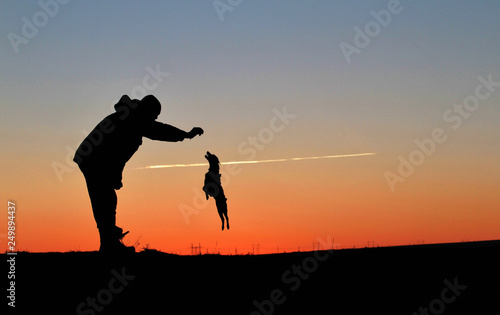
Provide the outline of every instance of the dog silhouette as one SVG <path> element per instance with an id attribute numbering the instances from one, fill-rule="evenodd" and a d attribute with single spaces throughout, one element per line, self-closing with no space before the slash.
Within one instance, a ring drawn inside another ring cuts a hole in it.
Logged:
<path id="1" fill-rule="evenodd" d="M 224 230 L 224 217 L 226 221 L 227 229 L 229 229 L 229 221 L 227 213 L 227 199 L 225 196 L 224 191 L 221 185 L 221 174 L 219 173 L 220 167 L 219 168 L 220 163 L 217 156 L 207 151 L 205 157 L 209 163 L 209 171 L 205 175 L 203 190 L 206 195 L 206 199 L 208 200 L 210 196 L 214 198 L 216 203 L 217 210 L 222 222 L 222 230 Z"/>

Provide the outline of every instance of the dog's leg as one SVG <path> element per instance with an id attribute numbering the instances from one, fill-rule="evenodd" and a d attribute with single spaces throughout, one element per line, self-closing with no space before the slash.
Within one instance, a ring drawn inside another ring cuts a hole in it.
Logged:
<path id="1" fill-rule="evenodd" d="M 223 213 L 219 211 L 220 212 L 218 212 L 221 219 L 222 225 L 222 230 L 224 230 L 224 218 Z"/>
<path id="2" fill-rule="evenodd" d="M 225 219 L 226 217 L 226 221 L 227 229 L 231 228 L 229 226 L 229 220 L 227 214 L 227 209 L 224 213 Z"/>

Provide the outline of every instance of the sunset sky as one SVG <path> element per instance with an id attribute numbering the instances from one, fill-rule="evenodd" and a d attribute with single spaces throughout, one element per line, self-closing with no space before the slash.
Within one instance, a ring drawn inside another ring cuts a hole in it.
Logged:
<path id="1" fill-rule="evenodd" d="M 0 251 L 7 250 L 7 200 L 16 202 L 16 249 L 34 251 L 97 251 L 99 239 L 82 173 L 71 160 L 80 142 L 112 109 L 122 95 L 142 98 L 144 92 L 157 96 L 163 108 L 158 120 L 188 131 L 196 125 L 205 129 L 205 135 L 174 144 L 143 139 L 143 145 L 127 164 L 123 176 L 124 187 L 118 191 L 117 224 L 130 232 L 124 242 L 187 255 L 192 243 L 201 244 L 203 252 L 246 253 L 259 243 L 261 253 L 312 249 L 313 241 L 334 239 L 334 247 L 408 244 L 500 239 L 500 40 L 500 1 L 284 1 L 114 1 L 98 2 L 41 0 L 37 1 L 4 1 L 0 4 L 1 186 L 4 213 L 0 218 Z M 231 230 L 222 232 L 214 200 L 205 201 L 201 190 L 207 166 L 143 169 L 148 166 L 204 163 L 207 149 L 223 162 L 268 160 L 371 153 L 375 155 L 248 164 L 222 165 L 223 185 L 227 197 Z"/>

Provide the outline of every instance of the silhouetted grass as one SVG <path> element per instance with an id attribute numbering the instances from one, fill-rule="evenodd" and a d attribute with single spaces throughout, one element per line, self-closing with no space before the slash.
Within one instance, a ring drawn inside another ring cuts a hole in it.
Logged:
<path id="1" fill-rule="evenodd" d="M 16 257 L 16 310 L 46 312 L 53 314 L 77 314 L 77 307 L 83 303 L 82 314 L 248 314 L 258 310 L 257 303 L 270 313 L 272 295 L 279 293 L 283 303 L 272 303 L 272 314 L 361 314 L 370 313 L 393 314 L 411 314 L 441 298 L 441 293 L 446 286 L 445 280 L 468 286 L 452 303 L 446 304 L 443 314 L 482 314 L 498 309 L 500 271 L 499 266 L 500 241 L 352 249 L 317 252 L 318 257 L 329 257 L 319 262 L 313 252 L 302 252 L 260 255 L 236 255 L 228 256 L 215 254 L 188 256 L 170 254 L 147 248 L 138 253 L 124 257 L 105 258 L 97 252 L 38 253 L 19 252 Z M 111 284 L 123 290 L 112 294 L 100 311 L 91 308 L 87 299 L 107 298 L 106 292 Z M 121 287 L 115 275 L 122 273 L 134 278 Z M 298 267 L 303 274 L 296 273 Z M 2 255 L 5 262 L 8 255 Z"/>

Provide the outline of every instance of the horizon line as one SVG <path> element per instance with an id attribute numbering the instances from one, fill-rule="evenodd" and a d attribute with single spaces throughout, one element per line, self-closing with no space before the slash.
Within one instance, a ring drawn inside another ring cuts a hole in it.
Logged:
<path id="1" fill-rule="evenodd" d="M 455 246 L 473 243 L 500 243 L 500 239 L 480 239 L 478 240 L 467 240 L 431 243 L 411 243 L 392 244 L 372 246 L 361 245 L 355 244 L 342 246 L 334 250 L 360 250 L 369 249 L 392 248 L 401 247 L 440 246 L 444 246 L 448 245 Z M 43 254 L 61 254 L 69 253 L 67 254 L 78 253 L 99 253 L 99 250 L 92 250 L 82 251 L 78 250 L 56 251 L 31 251 L 28 249 L 11 252 L 7 251 L 0 253 L 0 255 L 7 255 L 14 253 Z M 149 251 L 154 251 L 173 255 L 186 256 L 197 256 L 200 254 L 176 254 L 176 252 L 181 252 L 190 248 L 188 247 L 181 249 L 172 249 L 166 251 L 155 249 L 146 249 L 143 247 L 140 251 L 134 252 L 137 254 Z M 283 251 L 266 253 L 258 254 L 249 254 L 252 255 L 265 255 L 280 254 L 303 253 L 307 253 L 316 251 L 318 250 L 311 250 L 307 249 L 303 250 L 290 250 L 290 247 L 283 247 Z M 216 254 L 213 252 L 209 252 L 208 255 L 242 256 L 248 255 L 250 252 L 234 254 Z M 318 251 L 325 251 L 332 250 L 332 247 L 324 249 L 322 248 Z M 207 253 L 203 253 L 200 255 L 207 255 Z M 202 247 L 206 249 L 208 247 Z"/>

